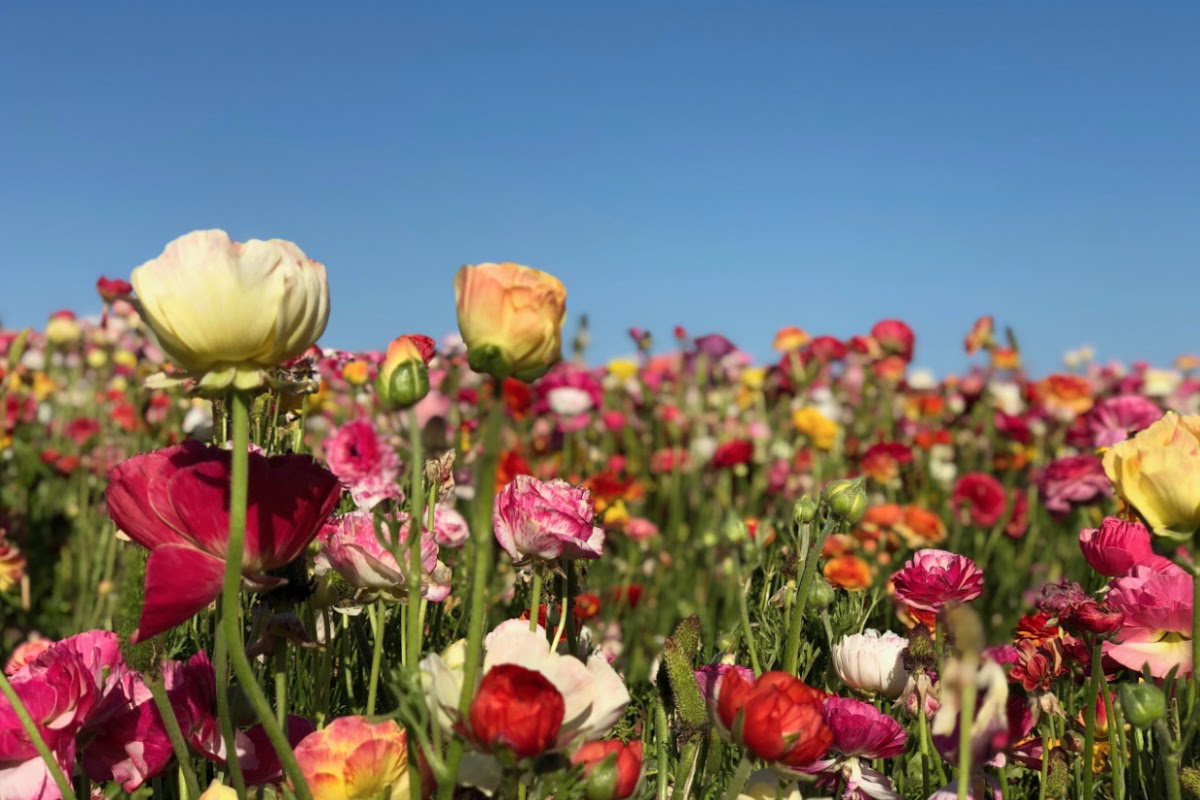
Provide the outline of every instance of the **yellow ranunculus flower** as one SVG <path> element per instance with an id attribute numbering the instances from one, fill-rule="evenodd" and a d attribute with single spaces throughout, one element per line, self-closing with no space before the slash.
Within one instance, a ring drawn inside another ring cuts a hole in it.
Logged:
<path id="1" fill-rule="evenodd" d="M 1200 529 L 1200 416 L 1182 416 L 1169 410 L 1162 418 L 1138 434 L 1115 445 L 1104 454 L 1104 468 L 1117 493 L 1138 511 L 1155 533 L 1179 540 L 1186 540 Z"/>
<path id="2" fill-rule="evenodd" d="M 365 717 L 350 716 L 336 719 L 325 728 L 309 735 L 296 746 L 295 755 L 315 800 L 376 800 L 381 797 L 397 800 L 410 797 L 406 735 L 396 722 L 388 720 L 373 724 Z"/>
<path id="3" fill-rule="evenodd" d="M 565 315 L 566 290 L 559 279 L 545 272 L 512 263 L 486 263 L 475 266 L 466 265 L 459 270 L 454 279 L 459 331 L 468 349 L 468 360 L 472 369 L 499 378 L 513 377 L 529 383 L 542 375 L 561 358 L 561 336 Z"/>
<path id="4" fill-rule="evenodd" d="M 638 366 L 636 362 L 630 359 L 614 359 L 609 361 L 607 367 L 609 374 L 621 380 L 627 380 L 636 376 L 638 371 Z"/>
<path id="5" fill-rule="evenodd" d="M 801 433 L 807 437 L 814 447 L 827 451 L 834 447 L 840 428 L 838 424 L 824 416 L 816 407 L 808 406 L 794 411 L 792 419 L 794 427 Z"/>
<path id="6" fill-rule="evenodd" d="M 169 243 L 161 255 L 134 269 L 131 276 L 142 316 L 169 359 L 207 389 L 252 388 L 263 383 L 262 370 L 301 355 L 325 330 L 329 312 L 329 290 L 324 266 L 306 257 L 295 244 L 281 240 L 233 242 L 223 230 L 193 231 Z"/>
<path id="7" fill-rule="evenodd" d="M 214 780 L 210 786 L 200 795 L 199 800 L 236 800 L 237 796 L 237 792 L 232 788 L 225 785 L 219 780 Z"/>

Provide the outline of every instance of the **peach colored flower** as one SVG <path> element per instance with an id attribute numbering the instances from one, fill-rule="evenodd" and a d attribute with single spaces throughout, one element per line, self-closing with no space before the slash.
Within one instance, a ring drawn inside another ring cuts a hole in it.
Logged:
<path id="1" fill-rule="evenodd" d="M 396 800 L 409 797 L 408 751 L 405 732 L 393 720 L 374 724 L 359 716 L 337 718 L 328 726 L 307 736 L 295 749 L 296 758 L 315 800 L 375 800 L 381 796 Z"/>

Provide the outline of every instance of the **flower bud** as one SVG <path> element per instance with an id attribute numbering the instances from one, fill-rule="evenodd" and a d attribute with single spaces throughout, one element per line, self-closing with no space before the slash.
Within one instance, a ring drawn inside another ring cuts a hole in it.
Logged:
<path id="1" fill-rule="evenodd" d="M 1145 729 L 1164 716 L 1166 711 L 1166 702 L 1164 693 L 1158 687 L 1148 683 L 1123 684 L 1120 689 L 1120 698 L 1122 710 L 1130 723 L 1139 728 Z"/>
<path id="2" fill-rule="evenodd" d="M 731 513 L 727 516 L 722 528 L 722 535 L 727 542 L 734 543 L 739 543 L 744 541 L 749 538 L 749 532 L 748 527 L 744 521 L 735 514 Z"/>
<path id="3" fill-rule="evenodd" d="M 623 800 L 634 794 L 641 778 L 643 754 L 642 741 L 635 741 L 627 745 L 617 740 L 586 742 L 572 757 L 572 762 L 583 766 L 586 778 L 585 793 L 586 800 Z"/>
<path id="4" fill-rule="evenodd" d="M 834 600 L 834 590 L 830 583 L 819 575 L 815 575 L 807 596 L 805 607 L 808 612 L 818 612 L 830 606 Z"/>
<path id="5" fill-rule="evenodd" d="M 861 477 L 851 480 L 838 480 L 830 482 L 822 492 L 822 498 L 834 515 L 851 524 L 857 522 L 866 511 L 868 500 L 864 489 L 865 479 Z"/>
<path id="6" fill-rule="evenodd" d="M 818 509 L 818 504 L 810 497 L 806 495 L 800 498 L 793 506 L 793 523 L 798 527 L 802 524 L 811 523 L 816 517 Z"/>
<path id="7" fill-rule="evenodd" d="M 425 349 L 417 338 L 426 338 L 405 335 L 393 340 L 389 347 L 375 384 L 377 395 L 384 406 L 391 409 L 409 408 L 424 398 L 429 393 L 430 385 L 427 363 L 432 356 L 432 348 Z"/>

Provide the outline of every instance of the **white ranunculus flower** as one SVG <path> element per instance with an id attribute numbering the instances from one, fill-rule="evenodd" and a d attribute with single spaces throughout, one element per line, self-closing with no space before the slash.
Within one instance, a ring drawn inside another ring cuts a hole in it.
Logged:
<path id="1" fill-rule="evenodd" d="M 143 319 L 170 360 L 185 372 L 185 377 L 198 379 L 206 389 L 249 388 L 262 384 L 262 370 L 299 356 L 324 333 L 329 313 L 329 290 L 324 266 L 306 257 L 295 244 L 281 240 L 233 242 L 223 230 L 193 231 L 169 243 L 161 255 L 132 270 L 131 280 Z"/>
<path id="2" fill-rule="evenodd" d="M 848 635 L 832 647 L 832 658 L 835 671 L 843 684 L 855 691 L 874 695 L 878 694 L 893 700 L 899 697 L 905 686 L 907 675 L 902 662 L 901 655 L 909 640 L 890 631 L 882 633 L 873 629 L 868 629 L 861 633 Z"/>
<path id="3" fill-rule="evenodd" d="M 555 414 L 565 417 L 571 417 L 586 413 L 593 408 L 592 396 L 583 389 L 567 386 L 553 388 L 547 394 L 546 399 L 550 408 Z"/>

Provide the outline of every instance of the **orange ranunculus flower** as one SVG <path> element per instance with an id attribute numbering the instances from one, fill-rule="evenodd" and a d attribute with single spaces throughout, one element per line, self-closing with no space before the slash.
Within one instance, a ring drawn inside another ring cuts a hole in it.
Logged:
<path id="1" fill-rule="evenodd" d="M 393 800 L 409 797 L 408 751 L 405 732 L 393 720 L 372 724 L 364 717 L 350 716 L 336 719 L 327 727 L 308 735 L 295 749 L 296 758 L 315 800 L 374 800 L 382 795 Z"/>
<path id="2" fill-rule="evenodd" d="M 1134 436 L 1115 445 L 1104 454 L 1104 468 L 1117 493 L 1140 513 L 1150 528 L 1157 534 L 1178 540 L 1188 540 L 1200 527 L 1200 416 L 1183 416 L 1169 410 L 1161 419 Z"/>
<path id="3" fill-rule="evenodd" d="M 542 375 L 561 358 L 561 336 L 565 315 L 566 290 L 559 279 L 545 272 L 512 263 L 487 263 L 461 267 L 454 280 L 459 330 L 468 349 L 468 362 L 473 370 L 499 378 L 512 377 L 530 383 Z"/>
<path id="4" fill-rule="evenodd" d="M 369 364 L 364 361 L 350 361 L 342 368 L 342 378 L 349 384 L 353 386 L 361 386 L 365 384 L 369 377 Z"/>
<path id="5" fill-rule="evenodd" d="M 903 521 L 895 526 L 895 530 L 905 541 L 910 548 L 924 548 L 938 545 L 944 541 L 947 533 L 944 522 L 937 514 L 919 506 L 913 505 L 906 505 L 903 509 Z"/>
<path id="6" fill-rule="evenodd" d="M 868 508 L 859 524 L 865 527 L 873 525 L 881 529 L 891 527 L 899 523 L 903 518 L 903 511 L 899 505 L 889 503 Z"/>
<path id="7" fill-rule="evenodd" d="M 1081 376 L 1066 374 L 1052 374 L 1035 384 L 1035 392 L 1043 407 L 1060 419 L 1069 420 L 1090 410 L 1094 402 L 1091 384 L 1087 379 Z"/>
<path id="8" fill-rule="evenodd" d="M 0 592 L 6 591 L 19 582 L 24 572 L 25 560 L 16 545 L 6 541 L 0 536 Z"/>
<path id="9" fill-rule="evenodd" d="M 862 558 L 852 554 L 846 554 L 830 560 L 825 565 L 823 571 L 824 576 L 833 586 L 850 591 L 861 591 L 869 588 L 872 584 L 872 578 L 869 566 Z"/>
<path id="10" fill-rule="evenodd" d="M 994 323 L 994 318 L 988 314 L 977 319 L 964 341 L 964 347 L 968 355 L 972 355 L 981 349 L 990 345 L 993 339 Z"/>
<path id="11" fill-rule="evenodd" d="M 807 406 L 796 410 L 793 414 L 792 419 L 794 427 L 801 433 L 807 437 L 815 448 L 826 451 L 831 450 L 835 444 L 841 428 L 836 422 L 825 417 L 816 407 Z"/>
<path id="12" fill-rule="evenodd" d="M 792 352 L 797 351 L 810 341 L 810 337 L 806 332 L 799 328 L 794 326 L 787 326 L 779 330 L 776 335 L 772 346 L 775 350 L 783 352 Z"/>
<path id="13" fill-rule="evenodd" d="M 997 347 L 991 350 L 991 364 L 993 368 L 1003 370 L 1013 370 L 1018 368 L 1021 363 L 1019 352 L 1015 348 L 1007 347 Z"/>
<path id="14" fill-rule="evenodd" d="M 1185 373 L 1197 370 L 1200 366 L 1200 355 L 1190 354 L 1178 356 L 1175 362 L 1175 368 Z"/>

